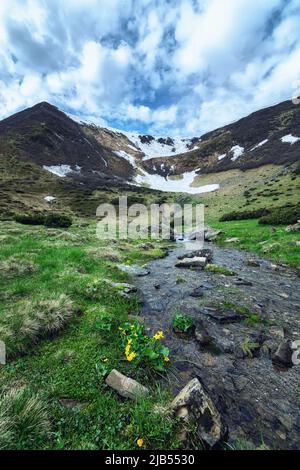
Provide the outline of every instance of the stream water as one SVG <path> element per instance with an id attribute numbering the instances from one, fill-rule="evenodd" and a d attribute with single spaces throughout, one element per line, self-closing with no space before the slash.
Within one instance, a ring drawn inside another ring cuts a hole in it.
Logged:
<path id="1" fill-rule="evenodd" d="M 300 339 L 300 318 L 299 314 L 300 296 L 298 272 L 282 267 L 275 268 L 270 261 L 256 258 L 260 266 L 249 266 L 247 261 L 254 256 L 240 250 L 222 248 L 208 243 L 213 252 L 213 263 L 229 268 L 236 274 L 230 277 L 201 270 L 184 269 L 175 267 L 178 257 L 186 251 L 185 244 L 175 244 L 167 257 L 149 262 L 150 274 L 136 279 L 143 303 L 140 315 L 149 331 L 164 330 L 165 342 L 170 349 L 172 366 L 168 375 L 174 392 L 179 391 L 191 378 L 198 377 L 220 412 L 228 428 L 230 439 L 243 438 L 251 441 L 258 445 L 263 442 L 272 448 L 300 448 L 300 394 L 299 379 L 300 365 L 279 368 L 273 364 L 272 355 L 282 341 L 289 339 L 295 341 Z M 176 312 L 193 315 L 200 337 L 183 338 L 174 333 L 171 320 Z M 259 321 L 248 325 L 243 316 L 235 315 L 235 309 L 242 305 L 258 315 Z M 245 353 L 245 345 L 256 343 L 256 348 Z M 191 295 L 196 288 L 201 288 L 196 292 L 197 298 Z M 208 341 L 203 340 L 203 335 Z"/>

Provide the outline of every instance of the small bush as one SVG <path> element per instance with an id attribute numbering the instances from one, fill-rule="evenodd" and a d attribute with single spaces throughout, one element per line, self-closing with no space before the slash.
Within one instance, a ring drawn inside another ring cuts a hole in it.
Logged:
<path id="1" fill-rule="evenodd" d="M 17 214 L 16 216 L 15 214 L 14 220 L 19 223 L 27 225 L 43 225 L 45 221 L 45 216 L 41 214 L 33 214 L 29 215 L 23 214 Z"/>
<path id="2" fill-rule="evenodd" d="M 220 218 L 220 221 L 225 221 L 240 220 L 253 219 L 260 218 L 260 217 L 268 215 L 270 213 L 270 209 L 262 208 L 257 210 L 247 211 L 233 212 L 225 214 Z"/>
<path id="3" fill-rule="evenodd" d="M 295 206 L 290 207 L 286 206 L 273 209 L 270 214 L 264 216 L 259 219 L 259 224 L 276 225 L 287 225 L 296 223 L 300 218 L 300 204 Z"/>
<path id="4" fill-rule="evenodd" d="M 44 225 L 47 227 L 51 227 L 55 228 L 59 227 L 60 228 L 67 228 L 71 226 L 72 224 L 72 219 L 69 217 L 65 215 L 61 214 L 51 213 L 46 216 L 44 221 Z"/>
<path id="5" fill-rule="evenodd" d="M 174 315 L 172 322 L 173 329 L 178 331 L 182 333 L 187 333 L 191 331 L 193 329 L 194 325 L 194 321 L 192 317 L 179 313 L 178 313 Z"/>

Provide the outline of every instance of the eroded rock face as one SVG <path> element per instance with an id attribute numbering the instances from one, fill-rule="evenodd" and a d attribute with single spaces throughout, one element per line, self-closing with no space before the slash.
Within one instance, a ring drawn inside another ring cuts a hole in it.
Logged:
<path id="1" fill-rule="evenodd" d="M 226 430 L 222 424 L 220 414 L 209 396 L 204 390 L 201 384 L 197 378 L 193 378 L 179 393 L 175 398 L 171 404 L 171 407 L 174 411 L 177 417 L 181 417 L 186 422 L 192 423 L 196 425 L 199 440 L 207 447 L 212 448 L 221 443 L 225 436 Z"/>
<path id="2" fill-rule="evenodd" d="M 206 266 L 207 262 L 207 258 L 203 257 L 194 257 L 192 258 L 184 258 L 176 263 L 175 266 L 179 268 L 193 268 L 191 267 L 199 268 L 203 268 Z"/>
<path id="3" fill-rule="evenodd" d="M 122 374 L 115 369 L 113 369 L 110 373 L 106 379 L 106 384 L 118 392 L 119 395 L 125 398 L 135 400 L 142 396 L 145 396 L 149 394 L 149 390 L 138 382 Z"/>

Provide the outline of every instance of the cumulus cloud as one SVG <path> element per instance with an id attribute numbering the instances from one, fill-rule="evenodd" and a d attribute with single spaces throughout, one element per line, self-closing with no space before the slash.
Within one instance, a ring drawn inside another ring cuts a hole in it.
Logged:
<path id="1" fill-rule="evenodd" d="M 180 0 L 82 0 L 0 0 L 0 119 L 45 99 L 68 112 L 82 118 L 88 118 L 103 125 L 164 135 L 198 135 L 233 121 L 253 111 L 291 97 L 295 91 L 292 86 L 300 80 L 300 38 L 299 34 L 300 0 Z"/>

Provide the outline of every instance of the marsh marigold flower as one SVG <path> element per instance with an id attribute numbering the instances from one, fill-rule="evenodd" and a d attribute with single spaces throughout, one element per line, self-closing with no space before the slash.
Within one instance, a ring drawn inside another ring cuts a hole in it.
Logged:
<path id="1" fill-rule="evenodd" d="M 164 336 L 163 331 L 159 331 L 152 337 L 156 340 L 159 340 L 163 338 L 164 338 Z"/>
<path id="2" fill-rule="evenodd" d="M 137 443 L 138 447 L 142 447 L 144 444 L 144 440 L 141 438 L 140 437 L 137 441 Z"/>

